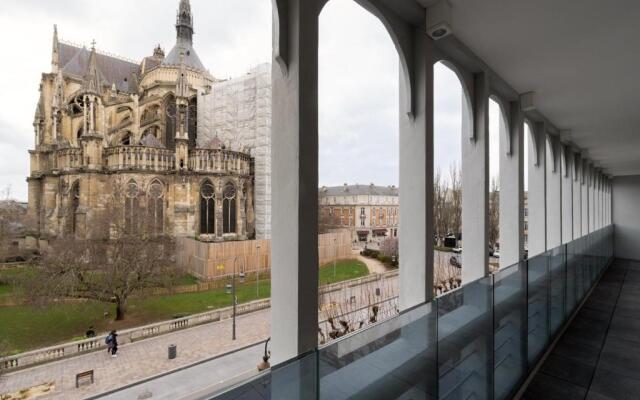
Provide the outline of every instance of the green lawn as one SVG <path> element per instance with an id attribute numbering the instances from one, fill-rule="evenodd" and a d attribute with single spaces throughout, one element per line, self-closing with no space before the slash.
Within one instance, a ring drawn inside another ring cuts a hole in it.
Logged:
<path id="1" fill-rule="evenodd" d="M 333 263 L 328 263 L 322 266 L 321 267 L 319 273 L 319 281 L 320 285 L 323 285 L 361 277 L 369 274 L 368 269 L 364 263 L 355 259 L 336 260 L 335 267 L 335 278 L 334 273 Z"/>
<path id="2" fill-rule="evenodd" d="M 231 304 L 231 295 L 226 293 L 223 287 L 207 291 L 131 299 L 125 321 L 112 321 L 116 311 L 114 305 L 91 301 L 43 306 L 27 305 L 0 307 L 0 337 L 5 340 L 14 353 L 47 346 L 81 337 L 90 325 L 98 332 L 104 332 L 111 329 L 123 329 L 233 305 Z M 336 263 L 336 276 L 334 281 L 333 272 L 333 263 L 321 267 L 319 283 L 323 284 L 355 278 L 369 274 L 363 262 L 355 260 L 341 260 Z M 260 276 L 259 289 L 257 293 L 255 275 L 247 276 L 246 282 L 242 284 L 237 281 L 236 292 L 239 304 L 270 296 L 270 282 L 268 272 Z M 186 276 L 180 279 L 181 285 L 195 283 L 193 277 Z M 0 293 L 11 293 L 12 286 L 1 284 Z M 19 274 L 24 272 L 10 272 Z"/>

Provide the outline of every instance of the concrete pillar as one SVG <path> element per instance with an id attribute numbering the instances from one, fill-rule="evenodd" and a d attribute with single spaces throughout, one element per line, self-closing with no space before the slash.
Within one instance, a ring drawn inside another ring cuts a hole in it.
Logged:
<path id="1" fill-rule="evenodd" d="M 560 245 L 562 240 L 562 222 L 561 207 L 562 201 L 561 196 L 562 192 L 561 183 L 561 170 L 560 166 L 561 160 L 560 154 L 561 152 L 558 139 L 554 136 L 547 135 L 546 153 L 547 157 L 546 198 L 547 202 L 546 207 L 547 222 L 546 226 L 547 238 L 546 249 L 552 249 Z"/>
<path id="2" fill-rule="evenodd" d="M 423 28 L 415 27 L 413 33 L 413 59 L 415 70 L 413 85 L 413 109 L 410 114 L 405 111 L 411 109 L 411 105 L 405 104 L 408 98 L 407 91 L 411 91 L 405 80 L 400 77 L 400 111 L 399 115 L 400 135 L 399 141 L 400 197 L 399 226 L 400 282 L 399 301 L 400 309 L 403 310 L 432 299 L 434 275 L 433 264 L 433 41 L 427 36 Z"/>
<path id="3" fill-rule="evenodd" d="M 505 127 L 503 121 L 500 121 L 500 217 L 499 222 L 500 230 L 500 267 L 506 267 L 514 264 L 523 259 L 524 251 L 524 221 L 523 217 L 524 193 L 524 116 L 521 110 L 519 100 L 509 103 L 509 125 Z M 505 140 L 509 134 L 510 140 Z"/>
<path id="4" fill-rule="evenodd" d="M 318 237 L 317 225 L 318 199 L 318 21 L 320 5 L 316 0 L 274 1 L 272 84 L 272 187 L 278 188 L 272 192 L 272 239 L 271 316 L 271 339 L 272 363 L 277 364 L 317 347 L 318 313 Z"/>
<path id="5" fill-rule="evenodd" d="M 488 142 L 489 129 L 488 125 L 489 117 L 488 113 L 489 97 L 489 78 L 486 73 L 482 72 L 473 75 L 473 114 L 474 130 L 472 139 L 463 135 L 461 143 L 462 151 L 462 230 L 463 249 L 462 258 L 462 283 L 467 283 L 489 274 L 488 263 L 488 172 L 489 168 L 488 159 Z"/>
<path id="6" fill-rule="evenodd" d="M 581 179 L 582 170 L 581 161 L 579 154 L 572 151 L 572 159 L 573 169 L 572 174 L 573 196 L 573 239 L 576 239 L 582 236 L 582 202 Z"/>
<path id="7" fill-rule="evenodd" d="M 546 237 L 546 150 L 545 127 L 543 122 L 536 122 L 533 127 L 529 141 L 529 158 L 528 199 L 528 255 L 530 258 L 547 250 Z"/>
<path id="8" fill-rule="evenodd" d="M 565 145 L 561 145 L 561 168 L 561 183 L 562 193 L 561 197 L 562 205 L 561 213 L 562 217 L 562 244 L 570 243 L 573 239 L 573 208 L 574 204 L 573 199 L 573 152 L 569 146 Z"/>
<path id="9" fill-rule="evenodd" d="M 595 202 L 595 170 L 593 164 L 589 163 L 588 187 L 589 196 L 589 234 L 595 230 L 595 217 L 596 213 Z"/>
<path id="10" fill-rule="evenodd" d="M 589 201 L 588 180 L 589 170 L 587 161 L 583 156 L 581 159 L 582 163 L 581 186 L 582 208 L 581 206 L 582 216 L 581 218 L 582 222 L 582 236 L 586 236 L 590 232 L 589 227 Z"/>

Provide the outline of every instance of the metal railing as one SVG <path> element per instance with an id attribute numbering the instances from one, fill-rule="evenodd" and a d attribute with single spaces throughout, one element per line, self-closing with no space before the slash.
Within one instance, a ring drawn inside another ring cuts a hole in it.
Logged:
<path id="1" fill-rule="evenodd" d="M 211 398 L 222 399 L 345 399 L 352 398 L 375 399 L 411 398 L 430 399 L 507 399 L 513 396 L 602 274 L 613 257 L 613 226 L 608 226 L 583 237 L 464 285 L 429 302 L 404 311 L 397 316 L 346 335 L 324 346 L 281 364 Z"/>

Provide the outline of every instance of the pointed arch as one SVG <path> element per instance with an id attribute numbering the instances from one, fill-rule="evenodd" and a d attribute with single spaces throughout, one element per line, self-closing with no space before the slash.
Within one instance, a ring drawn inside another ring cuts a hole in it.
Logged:
<path id="1" fill-rule="evenodd" d="M 125 186 L 124 211 L 124 232 L 127 234 L 139 234 L 139 217 L 138 213 L 139 209 L 139 198 L 140 190 L 138 184 L 134 179 L 130 179 Z"/>
<path id="2" fill-rule="evenodd" d="M 233 182 L 229 181 L 225 185 L 223 189 L 223 234 L 236 233 L 236 228 L 237 204 L 236 200 L 237 196 L 237 191 L 236 187 Z"/>
<path id="3" fill-rule="evenodd" d="M 80 205 L 80 181 L 76 180 L 72 185 L 69 192 L 69 208 L 68 213 L 69 233 L 75 235 L 78 231 L 78 227 L 77 212 Z"/>
<path id="4" fill-rule="evenodd" d="M 157 178 L 153 178 L 149 185 L 147 193 L 147 223 L 145 224 L 149 233 L 156 236 L 164 234 L 164 218 L 165 214 L 164 210 L 165 206 L 165 184 Z"/>
<path id="5" fill-rule="evenodd" d="M 176 120 L 176 104 L 175 97 L 172 93 L 168 93 L 164 98 L 164 107 L 165 115 L 164 144 L 167 149 L 175 149 Z"/>
<path id="6" fill-rule="evenodd" d="M 215 188 L 212 182 L 208 179 L 202 182 L 199 193 L 200 201 L 200 234 L 215 234 Z"/>

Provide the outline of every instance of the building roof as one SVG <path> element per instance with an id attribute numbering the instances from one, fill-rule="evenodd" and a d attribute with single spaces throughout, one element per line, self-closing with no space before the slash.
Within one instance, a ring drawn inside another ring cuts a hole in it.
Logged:
<path id="1" fill-rule="evenodd" d="M 358 195 L 398 196 L 399 191 L 398 187 L 393 186 L 377 186 L 372 184 L 366 185 L 357 184 L 353 185 L 346 185 L 328 187 L 324 186 L 319 189 L 320 196 L 335 196 Z"/>
<path id="2" fill-rule="evenodd" d="M 206 71 L 206 69 L 199 58 L 194 49 L 191 43 L 182 42 L 178 41 L 166 57 L 162 62 L 162 65 L 167 66 L 180 66 L 180 54 L 181 50 L 184 51 L 184 62 L 186 67 L 200 71 Z"/>
<path id="3" fill-rule="evenodd" d="M 135 83 L 139 69 L 139 65 L 133 62 L 116 57 L 99 53 L 96 53 L 96 62 L 100 77 L 104 83 L 111 87 L 114 83 L 118 90 L 129 93 L 133 93 L 137 91 L 136 83 Z M 59 42 L 59 64 L 64 75 L 69 75 L 80 78 L 84 77 L 89 63 L 91 51 L 84 47 L 80 47 L 64 42 Z"/>

